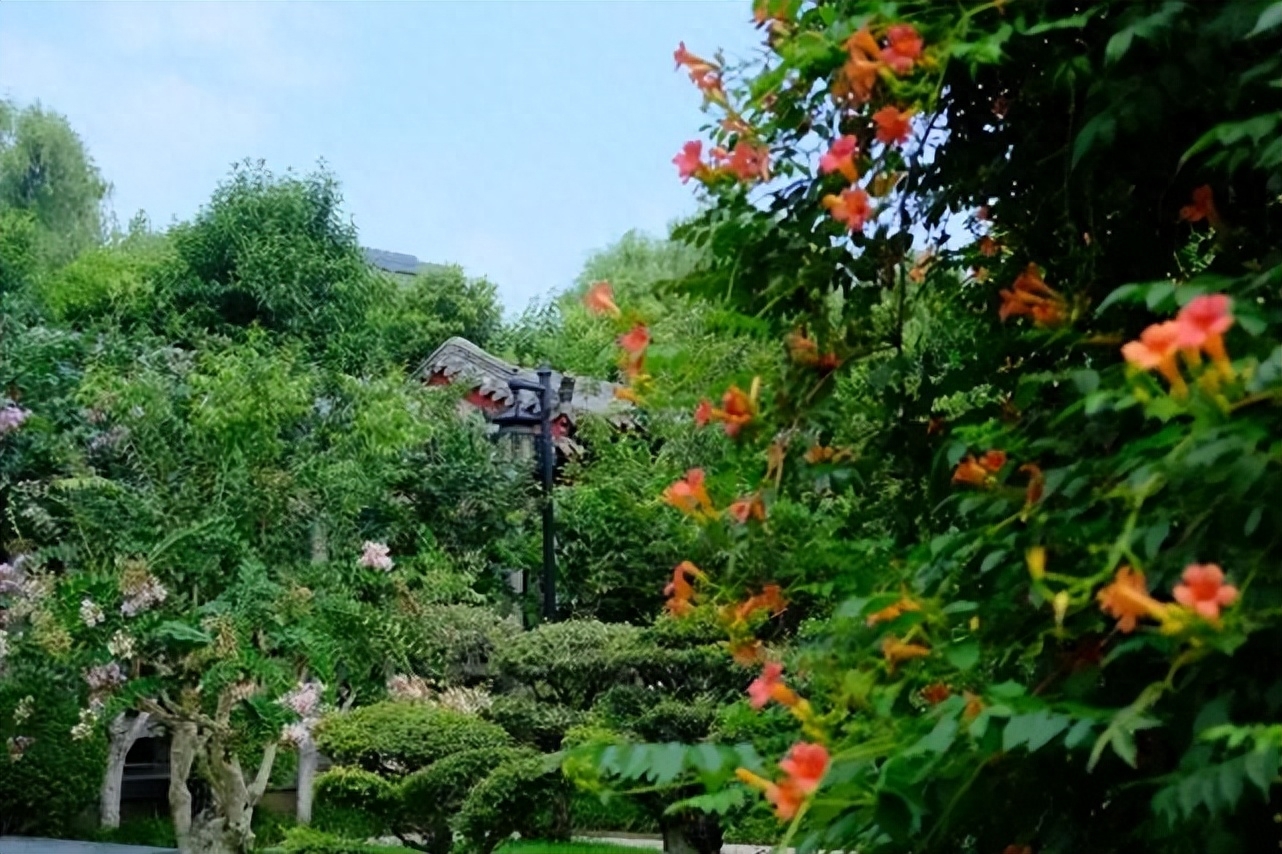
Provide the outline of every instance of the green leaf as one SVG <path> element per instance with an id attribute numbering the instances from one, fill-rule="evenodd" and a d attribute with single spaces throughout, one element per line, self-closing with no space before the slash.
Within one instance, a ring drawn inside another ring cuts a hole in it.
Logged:
<path id="1" fill-rule="evenodd" d="M 1084 743 L 1089 736 L 1094 726 L 1094 721 L 1085 718 L 1079 720 L 1070 730 L 1065 737 L 1065 746 L 1070 750 L 1075 749 Z"/>
<path id="2" fill-rule="evenodd" d="M 203 630 L 178 621 L 166 621 L 156 629 L 155 636 L 163 640 L 181 644 L 203 645 L 212 643 L 213 637 Z"/>
<path id="3" fill-rule="evenodd" d="M 1007 724 L 1003 734 L 1003 750 L 1008 752 L 1018 746 L 1025 745 L 1030 753 L 1041 748 L 1066 729 L 1072 720 L 1066 716 L 1054 714 L 1047 709 L 1041 709 L 1036 712 L 1012 717 Z"/>
<path id="4" fill-rule="evenodd" d="M 1172 298 L 1175 292 L 1175 285 L 1170 282 L 1162 281 L 1148 286 L 1145 300 L 1148 307 L 1154 310 Z"/>
<path id="5" fill-rule="evenodd" d="M 989 725 L 992 719 L 992 715 L 988 709 L 984 709 L 969 725 L 968 730 L 969 735 L 976 740 L 982 739 L 986 733 Z"/>
<path id="6" fill-rule="evenodd" d="M 1113 64 L 1120 61 L 1129 50 L 1132 44 L 1135 34 L 1134 27 L 1126 27 L 1112 36 L 1106 45 L 1105 54 L 1106 63 Z"/>
<path id="7" fill-rule="evenodd" d="M 680 800 L 666 807 L 664 814 L 669 815 L 690 810 L 724 815 L 731 810 L 742 806 L 746 801 L 746 790 L 741 786 L 734 786 L 715 792 L 703 794 Z"/>
<path id="8" fill-rule="evenodd" d="M 621 774 L 623 764 L 626 754 L 621 745 L 609 745 L 602 752 L 598 764 L 599 768 L 606 774 Z"/>
<path id="9" fill-rule="evenodd" d="M 1126 764 L 1133 768 L 1137 766 L 1137 750 L 1132 732 L 1119 728 L 1112 731 L 1109 741 L 1115 752 Z"/>
<path id="10" fill-rule="evenodd" d="M 1187 817 L 1191 817 L 1200 805 L 1206 805 L 1210 812 L 1214 813 L 1214 803 L 1205 804 L 1204 793 L 1200 775 L 1195 774 L 1184 779 L 1177 788 L 1177 799 L 1182 812 Z"/>
<path id="11" fill-rule="evenodd" d="M 655 746 L 652 750 L 652 754 L 649 777 L 658 785 L 666 785 L 676 779 L 684 769 L 686 756 L 688 748 L 684 744 L 676 743 Z"/>
<path id="12" fill-rule="evenodd" d="M 1016 682 L 1010 680 L 991 686 L 988 691 L 989 695 L 995 698 L 1003 700 L 1014 699 L 1026 695 L 1026 690 L 1024 686 Z"/>
<path id="13" fill-rule="evenodd" d="M 924 737 L 909 749 L 910 753 L 925 753 L 943 754 L 952 746 L 958 733 L 959 727 L 958 720 L 952 716 L 940 719 L 930 733 Z"/>
<path id="14" fill-rule="evenodd" d="M 1070 375 L 1072 380 L 1076 386 L 1080 394 L 1085 395 L 1091 394 L 1098 389 L 1100 382 L 1100 376 L 1097 371 L 1086 369 L 1075 371 Z"/>
<path id="15" fill-rule="evenodd" d="M 1267 798 L 1274 778 L 1278 776 L 1279 766 L 1279 752 L 1277 746 L 1269 745 L 1262 749 L 1258 748 L 1247 755 L 1244 760 L 1244 768 L 1246 776 L 1260 791 Z"/>
<path id="16" fill-rule="evenodd" d="M 1246 520 L 1244 527 L 1244 535 L 1248 536 L 1252 535 L 1259 526 L 1262 516 L 1263 508 L 1257 504 L 1251 511 Z"/>
<path id="17" fill-rule="evenodd" d="M 716 744 L 705 742 L 698 745 L 694 750 L 693 760 L 696 767 L 706 772 L 714 774 L 720 771 L 724 763 L 723 754 Z"/>
<path id="18" fill-rule="evenodd" d="M 1193 724 L 1193 733 L 1196 737 L 1204 732 L 1230 723 L 1230 707 L 1233 697 L 1232 691 L 1216 697 L 1210 701 L 1203 704 Z"/>
<path id="19" fill-rule="evenodd" d="M 1170 520 L 1163 519 L 1146 530 L 1144 537 L 1144 549 L 1146 556 L 1151 559 L 1155 557 L 1170 531 Z"/>
<path id="20" fill-rule="evenodd" d="M 877 827 L 893 839 L 902 841 L 908 838 L 915 828 L 914 811 L 904 799 L 893 793 L 883 791 L 878 793 L 875 810 L 875 818 Z"/>
<path id="21" fill-rule="evenodd" d="M 1254 28 L 1247 35 L 1248 39 L 1261 34 L 1282 24 L 1282 2 L 1274 2 L 1263 10 Z"/>
<path id="22" fill-rule="evenodd" d="M 978 642 L 972 640 L 949 646 L 945 651 L 945 657 L 957 670 L 967 671 L 973 668 L 978 662 L 980 658 L 980 648 Z"/>
<path id="23" fill-rule="evenodd" d="M 982 562 L 980 566 L 980 570 L 981 574 L 988 572 L 997 566 L 1007 556 L 1007 551 L 1003 549 L 999 549 L 988 554 Z"/>
<path id="24" fill-rule="evenodd" d="M 1029 720 L 1034 716 L 1030 715 L 1018 715 L 1010 718 L 1003 731 L 1002 748 L 1003 752 L 1009 752 L 1022 745 L 1027 743 L 1029 736 Z"/>
<path id="25" fill-rule="evenodd" d="M 1243 780 L 1245 773 L 1243 759 L 1239 757 L 1221 764 L 1218 768 L 1216 774 L 1220 797 L 1226 807 L 1231 810 L 1235 807 L 1244 789 Z"/>
<path id="26" fill-rule="evenodd" d="M 1091 17 L 1102 8 L 1097 6 L 1089 8 L 1085 12 L 1065 18 L 1041 22 L 1023 30 L 1023 34 L 1031 36 L 1062 29 L 1079 29 L 1085 27 L 1089 22 Z"/>
<path id="27" fill-rule="evenodd" d="M 1118 287 L 1111 291 L 1098 306 L 1095 312 L 1097 316 L 1103 313 L 1105 310 L 1116 302 L 1132 300 L 1145 286 L 1140 284 L 1126 284 Z"/>
<path id="28" fill-rule="evenodd" d="M 752 744 L 748 743 L 743 743 L 735 746 L 734 751 L 738 758 L 737 764 L 751 771 L 758 773 L 764 771 L 764 762 Z"/>
<path id="29" fill-rule="evenodd" d="M 783 47 L 783 54 L 786 62 L 795 66 L 806 66 L 826 60 L 835 51 L 840 49 L 821 34 L 813 31 L 805 31 L 785 43 Z"/>
<path id="30" fill-rule="evenodd" d="M 1084 156 L 1098 146 L 1110 144 L 1113 140 L 1116 128 L 1116 122 L 1112 115 L 1104 112 L 1089 119 L 1078 134 L 1074 143 L 1071 166 L 1075 168 Z"/>
<path id="31" fill-rule="evenodd" d="M 621 776 L 627 779 L 637 779 L 646 774 L 650 767 L 650 745 L 644 744 L 635 744 L 625 748 L 626 759 L 620 772 Z"/>
<path id="32" fill-rule="evenodd" d="M 1071 722 L 1069 717 L 1062 715 L 1055 715 L 1044 709 L 1039 715 L 1030 735 L 1027 745 L 1029 752 L 1034 752 L 1047 744 L 1057 736 L 1066 730 Z"/>
<path id="33" fill-rule="evenodd" d="M 978 610 L 978 603 L 966 600 L 959 600 L 951 602 L 941 610 L 943 614 L 950 614 L 969 613 Z"/>
<path id="34" fill-rule="evenodd" d="M 1263 140 L 1272 136 L 1282 121 L 1282 113 L 1268 113 L 1243 120 L 1220 123 L 1206 132 L 1181 156 L 1180 163 L 1181 167 L 1195 155 L 1215 145 L 1222 147 L 1231 147 L 1248 140 L 1254 144 L 1258 144 Z"/>

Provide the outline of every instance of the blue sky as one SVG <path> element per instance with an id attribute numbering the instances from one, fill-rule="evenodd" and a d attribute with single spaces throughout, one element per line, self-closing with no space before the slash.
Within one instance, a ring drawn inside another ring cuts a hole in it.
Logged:
<path id="1" fill-rule="evenodd" d="M 366 245 L 418 255 L 421 260 L 455 262 L 496 282 L 509 311 L 572 283 L 587 255 L 634 227 L 661 235 L 670 221 L 694 209 L 693 191 L 679 183 L 669 159 L 702 124 L 698 93 L 673 66 L 671 52 L 682 38 L 693 51 L 746 56 L 758 41 L 747 0 L 472 0 L 468 2 L 255 3 L 0 3 L 0 95 L 26 102 L 37 99 L 68 116 L 114 189 L 111 203 L 122 223 L 143 208 L 158 227 L 193 215 L 236 159 L 262 156 L 274 170 L 309 170 L 322 157 L 343 182 L 347 204 Z"/>

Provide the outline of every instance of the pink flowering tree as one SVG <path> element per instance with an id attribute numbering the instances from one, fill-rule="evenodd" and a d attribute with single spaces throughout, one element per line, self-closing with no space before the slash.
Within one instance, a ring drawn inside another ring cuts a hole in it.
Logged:
<path id="1" fill-rule="evenodd" d="M 252 347 L 207 356 L 202 364 L 103 372 L 86 377 L 79 390 L 108 444 L 91 450 L 101 475 L 80 480 L 52 478 L 63 490 L 55 502 L 32 494 L 4 492 L 19 527 L 4 526 L 9 554 L 0 573 L 0 661 L 15 674 L 52 673 L 65 695 L 80 697 L 80 719 L 59 737 L 72 744 L 107 737 L 107 753 L 100 796 L 100 818 L 107 827 L 117 824 L 124 758 L 139 736 L 165 734 L 170 744 L 169 810 L 181 849 L 190 852 L 237 852 L 253 848 L 252 818 L 282 748 L 299 751 L 300 819 L 308 819 L 310 783 L 318 757 L 310 733 L 324 703 L 382 691 L 387 666 L 405 667 L 406 648 L 387 627 L 423 583 L 421 566 L 398 561 L 389 545 L 367 540 L 359 514 L 388 515 L 389 478 L 402 478 L 407 454 L 424 441 L 427 419 L 414 416 L 424 402 L 400 381 L 348 389 L 347 406 L 391 414 L 334 427 L 321 421 L 314 405 L 315 369 L 256 352 Z M 31 442 L 56 441 L 36 416 L 8 417 L 0 451 L 30 454 Z M 31 748 L 35 730 L 17 724 L 10 749 L 16 757 Z M 198 777 L 211 794 L 208 806 L 193 812 L 192 781 Z M 47 531 L 22 523 L 35 510 L 47 514 Z"/>

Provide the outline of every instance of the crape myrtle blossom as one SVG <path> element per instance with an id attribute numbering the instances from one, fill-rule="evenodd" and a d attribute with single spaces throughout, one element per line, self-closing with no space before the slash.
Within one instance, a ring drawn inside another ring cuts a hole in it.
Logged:
<path id="1" fill-rule="evenodd" d="M 299 716 L 300 720 L 288 724 L 283 728 L 281 738 L 283 742 L 300 748 L 309 745 L 312 740 L 312 732 L 319 721 L 324 688 L 323 684 L 313 679 L 300 684 L 277 701 Z"/>
<path id="2" fill-rule="evenodd" d="M 107 651 L 115 658 L 122 660 L 134 658 L 136 642 L 133 636 L 122 630 L 117 630 L 107 644 Z"/>
<path id="3" fill-rule="evenodd" d="M 167 599 L 168 593 L 167 588 L 146 569 L 145 565 L 139 562 L 134 562 L 128 565 L 121 582 L 121 591 L 125 598 L 120 610 L 125 617 L 133 617 L 162 603 Z"/>
<path id="4" fill-rule="evenodd" d="M 363 545 L 363 551 L 357 562 L 360 566 L 388 572 L 394 567 L 394 562 L 390 556 L 390 549 L 386 544 L 367 540 Z"/>
<path id="5" fill-rule="evenodd" d="M 0 408 L 0 437 L 18 430 L 29 416 L 30 412 L 14 403 L 6 401 Z"/>
<path id="6" fill-rule="evenodd" d="M 84 625 L 91 628 L 95 627 L 103 622 L 106 618 L 102 608 L 95 603 L 92 599 L 84 598 L 80 604 L 79 613 L 80 618 Z"/>

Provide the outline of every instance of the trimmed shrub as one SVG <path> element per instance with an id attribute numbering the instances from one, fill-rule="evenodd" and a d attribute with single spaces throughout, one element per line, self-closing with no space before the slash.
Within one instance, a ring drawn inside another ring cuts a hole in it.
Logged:
<path id="1" fill-rule="evenodd" d="M 659 831 L 659 823 L 645 808 L 626 796 L 615 796 L 604 799 L 596 793 L 576 792 L 571 799 L 571 814 L 572 824 L 576 831 L 585 830 L 596 832 L 637 833 L 653 834 Z"/>
<path id="2" fill-rule="evenodd" d="M 313 823 L 317 829 L 342 835 L 363 838 L 382 835 L 389 832 L 398 803 L 396 787 L 378 775 L 359 768 L 336 767 L 316 777 Z"/>
<path id="3" fill-rule="evenodd" d="M 177 842 L 172 820 L 166 815 L 134 818 L 122 821 L 118 828 L 98 828 L 93 835 L 94 841 L 122 845 L 164 848 L 177 848 Z M 258 833 L 255 826 L 256 842 L 261 843 L 265 841 Z M 254 816 L 256 826 L 259 820 L 259 809 Z"/>
<path id="4" fill-rule="evenodd" d="M 497 651 L 511 642 L 521 631 L 520 627 L 498 614 L 493 608 L 464 605 L 428 605 L 423 607 L 421 616 L 412 623 L 410 630 L 411 643 L 416 657 L 427 672 L 447 684 L 464 685 L 487 679 L 493 674 L 493 662 Z"/>
<path id="5" fill-rule="evenodd" d="M 409 850 L 395 846 L 372 845 L 360 840 L 340 837 L 313 828 L 300 826 L 289 829 L 286 833 L 281 847 L 288 854 L 392 854 Z"/>
<path id="6" fill-rule="evenodd" d="M 518 695 L 504 695 L 496 698 L 484 716 L 503 727 L 517 743 L 533 746 L 544 752 L 552 752 L 561 749 L 562 740 L 569 729 L 584 722 L 586 714 L 576 709 L 553 703 L 542 703 L 532 698 Z"/>
<path id="7" fill-rule="evenodd" d="M 642 740 L 649 742 L 674 742 L 693 743 L 706 738 L 716 718 L 716 706 L 706 698 L 699 698 L 693 701 L 684 701 L 668 698 L 649 708 L 632 724 L 632 728 Z"/>
<path id="8" fill-rule="evenodd" d="M 711 694 L 730 701 L 740 696 L 755 674 L 734 662 L 724 643 L 689 646 L 668 646 L 642 643 L 623 652 L 624 661 L 642 684 L 658 688 L 670 694 L 676 693 L 685 698 Z"/>
<path id="9" fill-rule="evenodd" d="M 478 854 L 491 854 L 496 847 L 516 832 L 523 836 L 562 840 L 569 839 L 569 785 L 556 765 L 549 762 L 547 757 L 538 756 L 512 761 L 497 768 L 472 789 L 464 801 L 455 828 L 463 837 L 468 848 Z"/>
<path id="10" fill-rule="evenodd" d="M 328 716 L 319 725 L 316 735 L 320 750 L 339 765 L 358 766 L 369 771 L 398 775 L 411 773 L 453 753 L 474 749 L 500 747 L 510 744 L 510 738 L 499 725 L 469 715 L 416 703 L 389 701 L 359 708 L 347 713 Z"/>
<path id="11" fill-rule="evenodd" d="M 472 788 L 500 766 L 518 760 L 535 757 L 530 751 L 505 747 L 470 750 L 453 754 L 405 778 L 398 788 L 399 808 L 396 829 L 397 833 L 414 833 L 423 836 L 429 851 L 448 852 L 453 840 L 449 821 L 461 807 Z"/>
<path id="12" fill-rule="evenodd" d="M 659 742 L 676 741 L 690 743 L 705 739 L 716 719 L 717 705 L 709 697 L 695 697 L 688 699 L 676 699 L 671 694 L 639 686 L 623 685 L 616 686 L 603 694 L 593 708 L 595 717 L 613 729 L 632 733 L 642 741 Z"/>
<path id="13" fill-rule="evenodd" d="M 640 630 L 627 624 L 608 624 L 590 620 L 543 624 L 534 630 L 515 637 L 498 651 L 497 662 L 501 676 L 529 686 L 539 699 L 553 699 L 560 703 L 578 708 L 588 708 L 600 691 L 624 678 L 630 670 L 632 654 L 641 638 Z"/>

